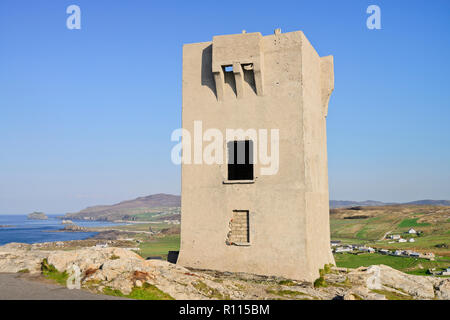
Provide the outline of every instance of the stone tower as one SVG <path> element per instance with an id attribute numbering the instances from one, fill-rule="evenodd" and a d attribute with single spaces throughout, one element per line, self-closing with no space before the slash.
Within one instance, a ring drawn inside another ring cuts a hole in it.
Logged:
<path id="1" fill-rule="evenodd" d="M 333 56 L 320 57 L 301 31 L 285 33 L 276 30 L 273 35 L 263 36 L 259 33 L 246 33 L 213 37 L 213 41 L 183 45 L 183 90 L 182 127 L 192 133 L 197 121 L 201 121 L 203 130 L 215 128 L 223 132 L 224 163 L 208 164 L 197 161 L 182 165 L 182 197 L 181 246 L 178 264 L 194 268 L 281 276 L 294 279 L 312 281 L 319 277 L 319 268 L 334 261 L 330 247 L 329 202 L 326 139 L 326 119 L 329 99 L 334 87 Z M 276 174 L 263 174 L 264 163 L 248 161 L 259 144 L 250 137 L 234 140 L 225 138 L 225 130 L 230 129 L 279 129 L 279 141 L 269 140 L 267 151 L 277 144 L 279 149 L 279 166 Z M 229 163 L 233 153 L 240 145 L 245 151 L 245 162 L 239 167 Z"/>

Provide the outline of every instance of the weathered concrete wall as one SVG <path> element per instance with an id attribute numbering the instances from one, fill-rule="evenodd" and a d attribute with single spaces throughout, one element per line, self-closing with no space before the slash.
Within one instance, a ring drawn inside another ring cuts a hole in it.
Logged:
<path id="1" fill-rule="evenodd" d="M 328 188 L 325 119 L 329 95 L 332 91 L 333 77 L 332 59 L 319 57 L 301 31 L 262 37 L 259 33 L 233 35 L 214 37 L 213 42 L 186 44 L 183 49 L 183 99 L 182 126 L 194 133 L 194 120 L 202 120 L 204 131 L 210 128 L 217 128 L 224 133 L 223 147 L 226 155 L 225 129 L 279 129 L 280 139 L 279 148 L 280 162 L 278 174 L 273 175 L 261 175 L 259 161 L 254 166 L 255 180 L 251 183 L 227 183 L 227 165 L 182 164 L 182 205 L 181 246 L 178 264 L 190 267 L 281 276 L 311 281 L 318 277 L 318 269 L 333 261 L 329 241 Z M 233 210 L 249 210 L 250 244 L 238 246 L 227 244 Z M 248 63 L 253 63 L 254 81 L 249 78 L 245 68 Z M 223 65 L 233 65 L 233 74 L 223 72 Z"/>

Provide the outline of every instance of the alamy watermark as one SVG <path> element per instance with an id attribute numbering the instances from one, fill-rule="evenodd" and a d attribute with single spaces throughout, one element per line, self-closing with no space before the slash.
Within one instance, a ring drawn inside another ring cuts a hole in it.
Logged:
<path id="1" fill-rule="evenodd" d="M 66 19 L 66 25 L 69 30 L 77 29 L 77 30 L 81 29 L 81 10 L 79 6 L 77 5 L 71 5 L 67 7 L 66 12 L 66 13 L 71 15 Z"/>
<path id="2" fill-rule="evenodd" d="M 68 278 L 66 282 L 66 285 L 68 289 L 81 289 L 81 271 L 79 267 L 77 265 L 73 264 L 68 270 L 69 277 Z"/>
<path id="3" fill-rule="evenodd" d="M 274 175 L 278 172 L 279 166 L 279 129 L 270 129 L 270 143 L 269 141 L 269 129 L 226 129 L 225 132 L 215 128 L 209 128 L 203 132 L 203 122 L 197 119 L 194 123 L 194 130 L 193 134 L 186 129 L 181 128 L 173 131 L 170 140 L 180 142 L 172 148 L 171 155 L 172 162 L 177 165 L 182 164 L 204 164 L 211 165 L 215 164 L 220 165 L 225 163 L 232 164 L 237 160 L 236 164 L 260 164 L 260 175 Z M 245 144 L 236 144 L 236 149 L 224 147 L 235 141 L 251 141 L 251 149 L 246 149 Z"/>
<path id="4" fill-rule="evenodd" d="M 377 29 L 377 30 L 381 29 L 381 10 L 379 6 L 377 5 L 371 5 L 367 7 L 366 13 L 371 15 L 366 19 L 366 25 L 368 29 L 372 30 Z"/>

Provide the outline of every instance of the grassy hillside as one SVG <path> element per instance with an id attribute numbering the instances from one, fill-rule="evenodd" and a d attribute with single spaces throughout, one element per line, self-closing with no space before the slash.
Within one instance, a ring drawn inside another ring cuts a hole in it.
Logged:
<path id="1" fill-rule="evenodd" d="M 89 207 L 76 213 L 66 213 L 65 219 L 82 220 L 86 219 L 91 220 L 105 220 L 109 221 L 124 220 L 134 221 L 141 220 L 146 220 L 158 214 L 174 214 L 179 213 L 179 208 L 181 204 L 181 197 L 177 195 L 163 194 L 156 194 L 148 196 L 136 198 L 136 199 L 125 201 L 115 204 Z"/>
<path id="2" fill-rule="evenodd" d="M 340 240 L 346 243 L 365 243 L 379 247 L 410 249 L 421 252 L 430 251 L 443 256 L 450 256 L 450 207 L 438 206 L 416 205 L 408 206 L 391 206 L 361 207 L 356 209 L 332 209 L 330 214 L 331 236 L 333 240 Z M 399 243 L 397 242 L 393 243 L 389 240 L 385 240 L 384 237 L 387 233 L 396 234 L 400 234 L 403 238 L 408 239 L 414 237 L 416 242 Z M 423 232 L 420 236 L 406 234 L 410 228 Z"/>

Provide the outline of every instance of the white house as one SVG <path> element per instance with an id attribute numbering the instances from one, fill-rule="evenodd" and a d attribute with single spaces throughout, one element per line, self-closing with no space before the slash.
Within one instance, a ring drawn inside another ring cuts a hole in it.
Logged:
<path id="1" fill-rule="evenodd" d="M 408 233 L 411 234 L 417 234 L 417 232 L 412 228 L 408 230 Z"/>
<path id="2" fill-rule="evenodd" d="M 398 240 L 399 243 L 403 243 L 408 241 L 407 240 L 402 238 Z"/>
<path id="3" fill-rule="evenodd" d="M 390 235 L 389 238 L 395 240 L 400 239 L 400 235 Z"/>
<path id="4" fill-rule="evenodd" d="M 435 259 L 435 254 L 431 252 L 427 252 L 429 253 L 424 253 L 419 257 L 427 259 L 431 261 L 434 261 Z"/>
<path id="5" fill-rule="evenodd" d="M 349 252 L 353 251 L 353 249 L 349 247 L 340 247 L 335 249 L 335 253 L 338 253 Z"/>
<path id="6" fill-rule="evenodd" d="M 410 242 L 415 242 L 415 239 L 414 238 L 410 238 L 409 241 Z"/>
<path id="7" fill-rule="evenodd" d="M 331 246 L 336 246 L 340 245 L 341 241 L 339 240 L 332 240 L 331 242 Z"/>

